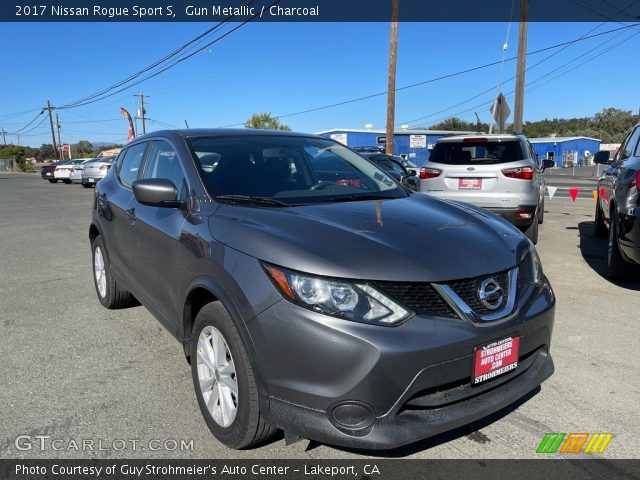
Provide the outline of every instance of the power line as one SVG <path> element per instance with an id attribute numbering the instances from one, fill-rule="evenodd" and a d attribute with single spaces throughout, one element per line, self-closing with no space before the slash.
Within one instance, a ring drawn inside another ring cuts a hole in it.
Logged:
<path id="1" fill-rule="evenodd" d="M 386 95 L 388 91 L 384 91 L 351 99 L 305 110 L 281 115 L 274 116 L 274 118 L 279 119 L 305 114 L 336 107 L 358 102 Z M 419 82 L 401 87 L 395 89 L 396 92 L 413 88 L 436 82 L 442 80 L 459 76 L 500 64 L 501 60 L 473 67 L 453 73 L 443 75 Z M 566 45 L 627 29 L 634 27 L 640 26 L 640 23 L 634 23 L 610 30 L 587 36 L 569 41 L 563 42 L 527 53 L 527 56 L 533 55 L 558 48 Z M 218 128 L 224 128 L 235 127 L 244 125 L 244 123 L 236 123 L 222 126 Z M 510 57 L 504 61 L 513 61 L 518 57 Z"/>

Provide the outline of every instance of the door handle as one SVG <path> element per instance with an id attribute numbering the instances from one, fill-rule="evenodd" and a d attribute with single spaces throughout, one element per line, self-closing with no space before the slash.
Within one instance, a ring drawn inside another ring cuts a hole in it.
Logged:
<path id="1" fill-rule="evenodd" d="M 130 208 L 125 211 L 130 221 L 131 225 L 133 225 L 137 218 L 135 214 L 135 208 Z"/>

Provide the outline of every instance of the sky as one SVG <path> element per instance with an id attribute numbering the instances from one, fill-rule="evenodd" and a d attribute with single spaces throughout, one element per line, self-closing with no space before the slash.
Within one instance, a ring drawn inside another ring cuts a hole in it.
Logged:
<path id="1" fill-rule="evenodd" d="M 387 91 L 390 23 L 250 23 L 169 70 L 141 84 L 99 102 L 76 108 L 59 110 L 63 143 L 82 141 L 125 143 L 127 126 L 118 109 L 123 106 L 135 116 L 137 92 L 147 95 L 147 131 L 167 128 L 204 127 L 240 125 L 256 112 L 286 115 Z M 204 23 L 6 23 L 0 25 L 3 73 L 0 77 L 0 128 L 8 132 L 7 142 L 17 143 L 16 132 L 28 124 L 50 99 L 52 106 L 61 106 L 97 92 L 129 76 L 165 56 L 212 26 Z M 489 122 L 489 107 L 500 83 L 512 109 L 516 61 L 500 62 L 507 37 L 506 58 L 517 56 L 518 23 L 407 23 L 399 24 L 397 67 L 396 124 L 425 127 L 452 116 L 475 122 L 476 111 L 482 121 Z M 635 27 L 577 42 L 567 47 L 528 55 L 524 121 L 591 116 L 609 106 L 637 112 L 640 106 L 638 50 L 640 46 L 640 28 Z M 360 101 L 280 119 L 295 131 L 314 132 L 336 128 L 386 127 L 386 94 Z M 616 22 L 603 23 L 529 23 L 528 52 L 624 26 Z M 35 146 L 52 142 L 48 120 L 42 115 L 20 134 L 20 144 Z M 410 88 L 404 87 L 493 62 L 497 65 Z"/>

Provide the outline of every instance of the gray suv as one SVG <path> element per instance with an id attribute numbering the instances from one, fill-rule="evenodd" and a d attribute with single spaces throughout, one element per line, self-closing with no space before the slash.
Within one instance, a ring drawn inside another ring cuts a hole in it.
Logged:
<path id="1" fill-rule="evenodd" d="M 503 217 L 521 229 L 536 244 L 538 239 L 538 224 L 543 222 L 544 208 L 544 177 L 542 173 L 546 164 L 539 165 L 535 154 L 529 142 L 523 135 L 495 134 L 492 135 L 454 136 L 441 138 L 436 144 L 427 164 L 420 171 L 421 184 L 420 191 L 439 198 L 470 203 L 489 210 Z"/>
<path id="2" fill-rule="evenodd" d="M 195 394 L 205 421 L 215 437 L 231 448 L 246 448 L 265 441 L 281 428 L 288 440 L 301 437 L 342 446 L 381 449 L 396 447 L 476 421 L 524 397 L 554 372 L 550 350 L 556 299 L 531 242 L 505 220 L 484 210 L 411 192 L 369 161 L 338 142 L 322 137 L 287 132 L 223 130 L 158 131 L 135 139 L 125 147 L 96 190 L 89 232 L 95 287 L 99 301 L 107 308 L 123 308 L 139 300 L 182 345 L 190 364 Z"/>

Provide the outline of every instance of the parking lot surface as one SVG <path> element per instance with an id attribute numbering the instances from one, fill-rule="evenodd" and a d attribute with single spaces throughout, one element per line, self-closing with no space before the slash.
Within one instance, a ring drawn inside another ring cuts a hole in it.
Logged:
<path id="1" fill-rule="evenodd" d="M 566 197 L 547 198 L 538 248 L 545 269 L 558 297 L 552 349 L 557 372 L 522 402 L 468 427 L 390 452 L 350 451 L 303 440 L 287 447 L 281 436 L 266 446 L 250 451 L 231 451 L 214 440 L 202 419 L 192 387 L 190 372 L 180 344 L 142 307 L 111 311 L 104 309 L 97 300 L 92 279 L 88 230 L 93 189 L 42 181 L 38 174 L 0 175 L 0 358 L 3 362 L 0 395 L 0 458 L 249 458 L 264 459 L 297 458 L 310 459 L 379 456 L 426 458 L 536 458 L 535 450 L 546 432 L 612 432 L 614 436 L 604 455 L 608 458 L 640 458 L 638 406 L 640 402 L 639 323 L 640 283 L 613 284 L 604 277 L 607 242 L 593 237 L 593 198 L 578 198 L 574 204 Z M 46 436 L 44 451 L 35 436 Z M 22 448 L 16 448 L 16 437 L 26 435 L 19 443 Z M 90 449 L 85 440 L 95 441 Z"/>

